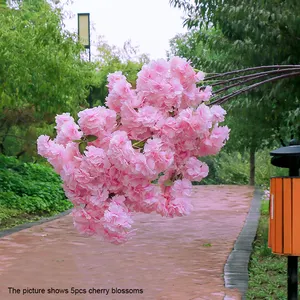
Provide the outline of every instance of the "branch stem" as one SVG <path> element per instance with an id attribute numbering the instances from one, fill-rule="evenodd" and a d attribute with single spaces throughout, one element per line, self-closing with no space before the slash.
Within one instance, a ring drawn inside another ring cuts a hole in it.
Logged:
<path id="1" fill-rule="evenodd" d="M 241 94 L 249 91 L 253 89 L 266 83 L 267 83 L 279 80 L 284 78 L 288 78 L 293 77 L 300 76 L 300 72 L 293 72 L 295 73 L 291 73 L 278 76 L 270 78 L 261 82 L 256 83 L 238 90 L 215 100 L 208 104 L 210 106 L 217 104 L 219 105 L 224 103 L 228 101 L 230 99 Z"/>
<path id="2" fill-rule="evenodd" d="M 217 74 L 206 78 L 205 77 L 204 81 L 209 81 L 209 80 L 225 76 L 241 73 L 253 71 L 268 69 L 275 69 L 294 68 L 300 68 L 300 65 L 272 65 L 270 66 L 262 66 L 249 68 L 238 70 L 222 73 Z"/>
<path id="3" fill-rule="evenodd" d="M 233 82 L 233 80 L 242 79 L 242 81 L 239 81 L 235 83 L 220 89 L 214 92 L 214 95 L 218 94 L 231 88 L 240 85 L 242 85 L 248 82 L 264 77 L 281 73 L 290 72 L 290 71 L 294 72 L 296 71 L 300 71 L 300 68 L 295 68 L 293 69 L 285 69 L 273 71 L 263 72 L 249 75 L 236 78 L 232 79 Z M 215 86 L 218 84 L 213 84 L 210 86 Z M 228 80 L 229 83 L 231 80 Z"/>

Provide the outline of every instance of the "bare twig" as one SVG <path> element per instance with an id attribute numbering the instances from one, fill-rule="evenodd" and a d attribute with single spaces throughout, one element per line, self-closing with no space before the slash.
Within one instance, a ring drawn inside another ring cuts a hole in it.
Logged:
<path id="1" fill-rule="evenodd" d="M 257 73 L 258 74 L 251 74 L 251 77 L 250 75 L 239 77 L 237 77 L 242 79 L 243 80 L 225 87 L 218 90 L 213 93 L 215 95 L 227 90 L 233 87 L 240 85 L 242 85 L 248 82 L 264 77 L 277 74 L 279 73 L 283 73 L 291 71 L 295 72 L 296 71 L 300 71 L 300 68 L 296 68 L 292 69 L 286 69 L 273 71 Z M 215 86 L 214 85 L 210 85 L 213 86 Z M 230 79 L 229 81 L 231 81 Z M 216 85 L 218 84 L 214 84 Z M 245 79 L 247 80 L 244 80 Z"/>
<path id="2" fill-rule="evenodd" d="M 229 79 L 216 82 L 217 83 L 210 84 L 210 86 L 215 87 L 213 86 L 223 85 L 229 83 L 233 81 L 241 80 L 243 81 L 246 79 L 255 77 L 259 76 L 263 77 L 264 76 L 274 75 L 279 73 L 292 72 L 300 70 L 300 66 L 297 68 L 287 68 L 285 69 L 268 71 L 264 72 L 254 73 L 247 75 L 236 77 Z"/>
<path id="3" fill-rule="evenodd" d="M 235 74 L 247 72 L 260 70 L 267 69 L 272 69 L 293 68 L 300 68 L 300 65 L 273 65 L 269 66 L 262 66 L 249 68 L 238 70 L 218 74 L 205 78 L 204 81 L 209 81 L 209 80 L 217 78 Z"/>
<path id="4" fill-rule="evenodd" d="M 209 105 L 210 106 L 217 104 L 219 104 L 219 105 L 224 103 L 230 99 L 237 96 L 241 94 L 249 91 L 255 88 L 264 84 L 282 79 L 287 78 L 293 77 L 300 76 L 300 72 L 295 72 L 287 74 L 286 74 L 275 77 L 270 78 L 261 82 L 256 83 L 238 90 L 222 97 L 211 102 Z"/>

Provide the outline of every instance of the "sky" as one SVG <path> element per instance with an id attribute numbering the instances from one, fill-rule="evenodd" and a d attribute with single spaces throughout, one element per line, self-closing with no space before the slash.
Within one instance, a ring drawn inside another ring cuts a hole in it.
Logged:
<path id="1" fill-rule="evenodd" d="M 145 53 L 149 55 L 151 59 L 166 58 L 166 52 L 169 48 L 169 40 L 177 34 L 186 32 L 182 25 L 183 21 L 182 19 L 183 13 L 179 9 L 171 7 L 168 0 L 74 0 L 72 4 L 67 6 L 65 9 L 72 12 L 73 18 L 65 21 L 67 29 L 77 33 L 77 13 L 90 13 L 91 24 L 93 28 L 91 34 L 92 42 L 100 35 L 105 36 L 105 40 L 111 45 L 122 47 L 125 41 L 131 40 L 133 46 L 138 46 L 141 53 Z"/>

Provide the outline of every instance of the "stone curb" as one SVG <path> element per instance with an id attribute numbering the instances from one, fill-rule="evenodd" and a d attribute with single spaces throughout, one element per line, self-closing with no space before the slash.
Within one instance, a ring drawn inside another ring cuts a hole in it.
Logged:
<path id="1" fill-rule="evenodd" d="M 54 216 L 40 219 L 40 220 L 19 225 L 12 228 L 0 231 L 0 238 L 20 231 L 38 225 L 48 222 L 49 222 L 67 215 L 73 210 L 71 209 Z"/>
<path id="2" fill-rule="evenodd" d="M 243 228 L 236 241 L 233 249 L 231 253 L 228 258 L 224 268 L 224 279 L 226 288 L 238 289 L 242 296 L 242 300 L 246 299 L 245 294 L 248 288 L 248 282 L 249 278 L 248 271 L 248 266 L 252 249 L 252 244 L 255 238 L 259 220 L 260 214 L 261 201 L 263 193 L 256 187 L 250 209 L 245 222 Z M 225 295 L 224 300 L 233 299 Z"/>

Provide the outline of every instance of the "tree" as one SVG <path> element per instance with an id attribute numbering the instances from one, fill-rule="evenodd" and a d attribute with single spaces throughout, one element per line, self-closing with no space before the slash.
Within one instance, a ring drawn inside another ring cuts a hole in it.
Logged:
<path id="1" fill-rule="evenodd" d="M 114 45 L 109 45 L 103 36 L 100 36 L 98 40 L 97 50 L 97 54 L 95 57 L 95 63 L 97 67 L 97 74 L 94 80 L 95 80 L 92 97 L 94 105 L 104 105 L 106 96 L 108 95 L 107 82 L 107 78 L 108 74 L 118 71 L 121 71 L 127 78 L 130 83 L 134 86 L 137 78 L 137 74 L 141 69 L 144 64 L 149 62 L 149 58 L 145 53 L 140 54 L 138 48 L 138 47 L 132 45 L 130 40 L 125 42 L 123 48 L 119 48 Z"/>
<path id="2" fill-rule="evenodd" d="M 179 42 L 173 41 L 173 50 L 189 52 L 187 55 L 198 65 L 204 66 L 210 72 L 219 72 L 261 65 L 299 63 L 300 55 L 299 43 L 294 43 L 300 35 L 299 21 L 294 15 L 294 11 L 299 10 L 300 4 L 296 1 L 250 1 L 246 2 L 239 0 L 226 2 L 210 0 L 202 1 L 180 1 L 174 0 L 170 3 L 176 6 L 183 7 L 188 14 L 184 24 L 193 30 L 189 35 Z M 250 153 L 259 148 L 277 139 L 300 133 L 299 94 L 299 79 L 294 80 L 282 81 L 262 88 L 228 104 L 230 113 L 228 120 L 232 122 L 232 128 L 231 140 L 236 146 L 242 144 L 250 149 Z"/>
<path id="3" fill-rule="evenodd" d="M 52 123 L 55 115 L 66 111 L 75 112 L 80 106 L 85 106 L 88 92 L 88 87 L 95 75 L 95 66 L 91 63 L 80 60 L 80 54 L 84 48 L 77 41 L 76 36 L 63 29 L 61 8 L 54 8 L 46 0 L 24 0 L 14 2 L 12 6 L 0 9 L 0 95 L 0 152 L 4 152 L 8 145 L 8 140 L 16 144 L 16 139 L 12 137 L 17 131 L 22 133 L 17 140 L 27 139 L 26 134 L 31 132 L 35 138 L 34 129 L 46 123 Z M 2 7 L 6 2 L 2 1 Z M 13 154 L 10 150 L 8 154 Z"/>

